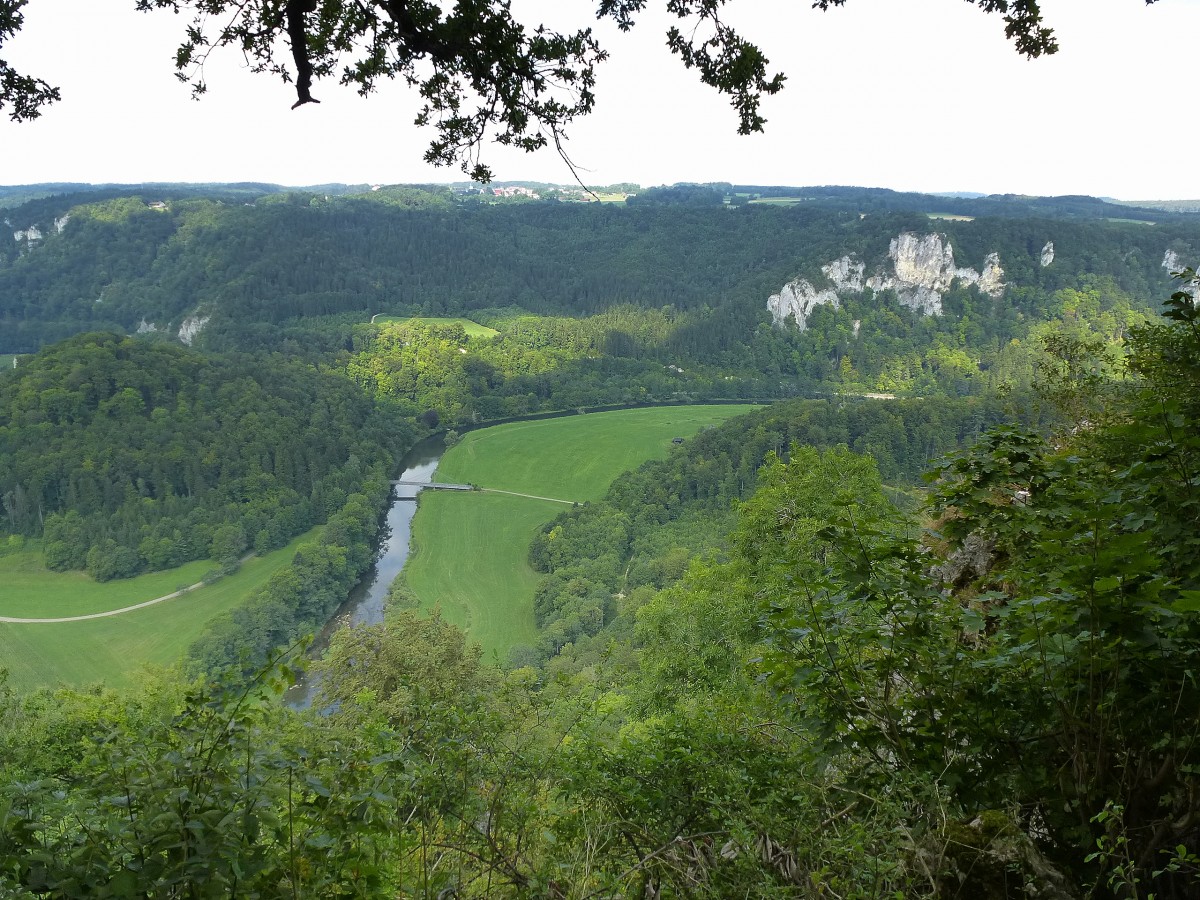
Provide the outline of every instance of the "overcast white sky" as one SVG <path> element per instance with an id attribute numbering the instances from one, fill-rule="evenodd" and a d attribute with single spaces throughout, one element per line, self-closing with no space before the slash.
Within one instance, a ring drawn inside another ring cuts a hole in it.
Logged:
<path id="1" fill-rule="evenodd" d="M 766 184 L 853 184 L 902 190 L 1085 194 L 1131 199 L 1200 198 L 1195 43 L 1200 34 L 1200 0 L 1163 0 L 1147 8 L 1141 0 L 1043 0 L 1041 7 L 1063 46 L 1057 56 L 1031 61 L 1019 57 L 1003 34 L 1003 21 L 959 0 L 848 0 L 847 7 L 820 14 L 805 0 L 733 0 L 727 18 L 760 44 L 789 81 L 782 95 L 766 102 L 767 134 L 740 138 L 732 109 L 667 52 L 664 43 L 665 15 L 650 10 L 630 35 L 599 27 L 613 57 L 600 68 L 597 113 L 573 129 L 569 150 L 588 183 L 708 181 Z M 331 82 L 313 89 L 322 103 L 292 111 L 293 88 L 267 76 L 250 75 L 239 53 L 226 51 L 207 66 L 208 95 L 196 102 L 173 76 L 173 53 L 187 20 L 165 12 L 137 14 L 132 0 L 30 0 L 24 31 L 2 49 L 10 64 L 60 85 L 64 99 L 36 122 L 18 125 L 0 119 L 0 183 L 193 181 L 263 181 L 292 185 L 338 182 L 402 183 L 461 180 L 461 172 L 428 167 L 420 160 L 430 137 L 411 126 L 416 104 L 398 84 L 365 100 Z M 484 153 L 498 180 L 570 181 L 570 172 L 551 150 L 529 156 L 494 147 Z M 563 26 L 586 23 L 596 0 L 513 0 L 518 15 Z"/>

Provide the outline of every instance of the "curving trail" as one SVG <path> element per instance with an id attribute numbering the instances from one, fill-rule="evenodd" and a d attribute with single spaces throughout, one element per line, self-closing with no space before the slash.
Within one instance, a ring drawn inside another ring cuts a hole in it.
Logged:
<path id="1" fill-rule="evenodd" d="M 170 600 L 203 586 L 204 582 L 199 582 L 163 596 L 122 608 L 96 613 L 68 617 L 46 618 L 23 618 L 0 616 L 0 622 L 5 624 L 62 623 L 88 620 L 109 617 L 123 614 Z"/>
<path id="2" fill-rule="evenodd" d="M 574 506 L 579 504 L 576 501 L 566 500 L 504 490 L 489 488 L 478 488 L 479 491 L 485 493 L 495 493 L 528 498 L 570 505 Z"/>
<path id="3" fill-rule="evenodd" d="M 25 618 L 0 616 L 0 624 L 50 624 L 74 622 L 110 617 L 123 614 L 171 600 L 204 586 L 205 582 L 201 581 L 156 598 L 118 609 L 95 613 L 66 617 L 42 618 Z M 239 565 L 245 563 L 256 555 L 251 553 L 240 559 Z"/>

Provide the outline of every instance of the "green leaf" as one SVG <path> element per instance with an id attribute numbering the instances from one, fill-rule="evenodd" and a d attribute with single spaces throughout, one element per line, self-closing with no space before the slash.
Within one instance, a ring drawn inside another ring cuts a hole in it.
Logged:
<path id="1" fill-rule="evenodd" d="M 1200 612 L 1200 591 L 1196 590 L 1181 590 L 1179 598 L 1171 607 L 1177 613 L 1189 613 Z"/>

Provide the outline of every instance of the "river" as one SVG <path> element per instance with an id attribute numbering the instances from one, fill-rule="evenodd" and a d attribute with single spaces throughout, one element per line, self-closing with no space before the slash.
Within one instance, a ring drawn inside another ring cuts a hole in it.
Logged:
<path id="1" fill-rule="evenodd" d="M 409 554 L 411 523 L 418 505 L 413 501 L 421 487 L 408 485 L 394 487 L 375 563 L 352 590 L 347 599 L 317 636 L 309 652 L 310 659 L 320 656 L 327 647 L 334 631 L 343 627 L 364 624 L 375 624 L 382 621 L 388 589 L 403 567 Z M 440 434 L 425 439 L 414 445 L 401 460 L 399 480 L 429 483 L 445 449 L 444 440 Z M 294 709 L 308 708 L 312 703 L 320 682 L 315 676 L 305 675 L 285 695 L 285 702 Z"/>

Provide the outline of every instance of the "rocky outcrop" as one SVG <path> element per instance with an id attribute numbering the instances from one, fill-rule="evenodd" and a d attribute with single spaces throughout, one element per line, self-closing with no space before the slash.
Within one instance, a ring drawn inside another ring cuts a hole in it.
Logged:
<path id="1" fill-rule="evenodd" d="M 952 246 L 943 235 L 934 233 L 920 237 L 910 232 L 904 232 L 890 242 L 889 251 L 892 273 L 883 272 L 867 279 L 867 286 L 874 291 L 894 290 L 900 304 L 928 315 L 940 315 L 942 311 L 942 295 L 949 290 L 955 280 L 977 285 L 981 291 L 996 298 L 1004 291 L 1003 274 L 997 253 L 987 255 L 982 273 L 970 268 L 960 268 L 955 265 Z"/>
<path id="2" fill-rule="evenodd" d="M 846 292 L 861 292 L 864 288 L 865 265 L 850 256 L 845 256 L 822 267 L 822 272 L 833 284 L 835 290 Z"/>
<path id="3" fill-rule="evenodd" d="M 189 346 L 210 320 L 210 316 L 193 315 L 184 319 L 178 333 L 178 340 Z"/>
<path id="4" fill-rule="evenodd" d="M 156 333 L 160 330 L 157 325 L 149 322 L 143 317 L 136 328 L 136 334 L 143 334 Z M 190 344 L 190 340 L 184 342 Z"/>
<path id="5" fill-rule="evenodd" d="M 1040 257 L 1040 264 L 1043 268 L 1048 266 L 1054 261 L 1054 245 L 1052 241 L 1048 241 L 1042 249 Z"/>
<path id="6" fill-rule="evenodd" d="M 846 293 L 861 293 L 864 287 L 865 264 L 849 256 L 845 256 L 822 267 L 822 274 L 832 283 L 831 287 L 819 289 L 805 279 L 797 279 L 785 285 L 780 292 L 768 298 L 767 305 L 777 326 L 781 326 L 788 318 L 792 318 L 800 331 L 806 330 L 808 317 L 818 305 L 831 305 L 836 309 L 840 305 L 839 291 Z"/>
<path id="7" fill-rule="evenodd" d="M 828 305 L 839 308 L 842 295 L 870 290 L 876 292 L 894 290 L 900 303 L 925 315 L 940 315 L 942 311 L 942 295 L 957 281 L 975 285 L 984 293 L 994 298 L 1001 295 L 1005 287 L 998 253 L 987 254 L 982 271 L 955 266 L 952 246 L 942 234 L 919 235 L 905 231 L 891 241 L 889 248 L 889 267 L 865 280 L 865 264 L 851 256 L 844 256 L 821 267 L 829 286 L 819 288 L 804 278 L 791 281 L 766 301 L 775 325 L 781 326 L 791 317 L 801 331 L 806 330 L 808 317 L 817 306 Z M 1053 244 L 1047 244 L 1052 257 Z"/>
<path id="8" fill-rule="evenodd" d="M 60 218 L 56 218 L 54 221 L 54 226 L 57 233 L 62 233 L 70 219 L 70 214 L 65 214 Z"/>
<path id="9" fill-rule="evenodd" d="M 1163 268 L 1170 272 L 1182 271 L 1185 267 L 1178 253 L 1171 249 L 1167 249 L 1161 264 Z"/>
<path id="10" fill-rule="evenodd" d="M 13 232 L 14 240 L 19 244 L 25 244 L 26 250 L 42 240 L 44 235 L 36 225 L 32 225 L 28 228 L 23 230 L 18 230 Z"/>
<path id="11" fill-rule="evenodd" d="M 788 318 L 793 319 L 798 330 L 803 331 L 807 330 L 807 319 L 816 307 L 822 305 L 832 305 L 835 309 L 839 307 L 839 296 L 833 289 L 818 291 L 808 280 L 798 279 L 784 285 L 780 292 L 769 297 L 766 304 L 776 326 L 782 326 Z"/>

